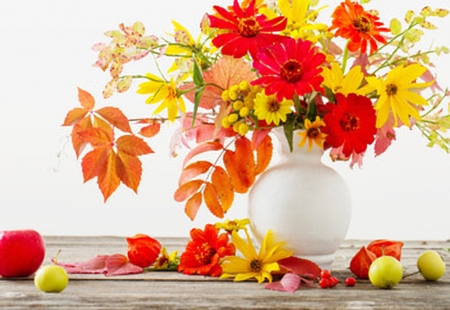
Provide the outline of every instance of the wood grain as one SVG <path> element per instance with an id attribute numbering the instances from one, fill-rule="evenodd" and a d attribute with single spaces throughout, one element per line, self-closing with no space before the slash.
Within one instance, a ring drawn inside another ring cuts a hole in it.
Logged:
<path id="1" fill-rule="evenodd" d="M 65 291 L 59 294 L 46 294 L 35 289 L 32 277 L 17 279 L 0 279 L 0 309 L 450 309 L 450 274 L 449 270 L 438 282 L 426 282 L 417 274 L 406 278 L 392 290 L 382 290 L 371 285 L 369 281 L 358 280 L 356 287 L 348 288 L 342 282 L 351 274 L 348 268 L 350 259 L 360 247 L 369 243 L 363 240 L 347 240 L 338 251 L 331 273 L 340 279 L 341 283 L 333 289 L 305 288 L 298 290 L 294 294 L 270 291 L 253 281 L 242 282 L 199 276 L 187 276 L 174 272 L 152 272 L 136 275 L 109 277 L 101 275 L 70 275 L 69 285 Z M 61 262 L 73 262 L 85 260 L 100 254 L 126 253 L 126 240 L 121 237 L 46 237 L 47 252 L 45 263 L 50 263 L 50 259 L 57 251 L 61 250 L 59 258 Z M 416 272 L 416 261 L 421 252 L 427 249 L 437 250 L 444 258 L 448 271 L 450 267 L 450 254 L 443 248 L 450 248 L 450 241 L 406 241 L 403 249 L 402 262 L 406 273 Z M 187 239 L 177 238 L 158 238 L 169 249 L 182 251 L 187 243 Z"/>

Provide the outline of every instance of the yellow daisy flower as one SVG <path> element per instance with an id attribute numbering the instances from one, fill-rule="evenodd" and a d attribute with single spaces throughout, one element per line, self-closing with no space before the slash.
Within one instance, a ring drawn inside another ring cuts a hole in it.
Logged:
<path id="1" fill-rule="evenodd" d="M 424 74 L 427 68 L 419 64 L 414 64 L 406 66 L 399 66 L 391 70 L 384 79 L 375 77 L 367 77 L 366 80 L 371 87 L 376 90 L 379 97 L 378 101 L 374 107 L 377 112 L 377 118 L 376 127 L 381 128 L 387 121 L 391 111 L 395 121 L 394 126 L 398 126 L 398 118 L 400 118 L 401 122 L 410 128 L 410 116 L 420 121 L 420 115 L 418 111 L 418 106 L 428 105 L 427 100 L 417 93 L 417 89 L 425 88 L 433 84 L 434 81 L 423 83 L 412 82 Z"/>
<path id="2" fill-rule="evenodd" d="M 335 61 L 330 68 L 324 67 L 322 73 L 324 80 L 322 85 L 330 89 L 334 94 L 339 93 L 346 95 L 350 93 L 354 93 L 360 95 L 364 95 L 371 91 L 367 87 L 359 88 L 364 78 L 364 75 L 361 70 L 361 66 L 355 66 L 344 76 L 343 72 L 341 68 Z"/>
<path id="3" fill-rule="evenodd" d="M 154 75 L 146 73 L 146 77 L 150 80 L 140 84 L 137 91 L 138 94 L 148 94 L 152 95 L 147 98 L 146 103 L 151 104 L 162 102 L 156 109 L 153 114 L 157 114 L 161 112 L 165 109 L 167 109 L 168 119 L 173 122 L 178 115 L 180 109 L 183 113 L 187 112 L 183 98 L 178 93 L 175 81 L 172 78 L 170 82 L 165 81 Z"/>
<path id="4" fill-rule="evenodd" d="M 238 231 L 242 229 L 246 230 L 247 225 L 250 224 L 250 220 L 247 218 L 239 220 L 236 219 L 234 220 L 227 220 L 224 222 L 219 222 L 215 224 L 215 227 L 227 231 L 228 233 L 232 233 L 234 231 Z"/>
<path id="5" fill-rule="evenodd" d="M 321 120 L 319 116 L 315 116 L 317 117 L 313 123 L 308 119 L 305 120 L 305 130 L 298 133 L 301 139 L 298 145 L 299 147 L 303 147 L 308 140 L 308 151 L 312 150 L 313 143 L 314 143 L 321 148 L 323 148 L 323 144 L 327 134 L 321 132 L 320 129 L 321 126 L 325 126 L 325 123 Z"/>
<path id="6" fill-rule="evenodd" d="M 282 242 L 275 243 L 273 231 L 269 230 L 265 236 L 259 252 L 257 253 L 248 234 L 247 235 L 248 243 L 242 239 L 237 232 L 233 231 L 232 234 L 232 241 L 236 248 L 242 253 L 244 257 L 232 256 L 225 257 L 221 264 L 223 271 L 221 278 L 227 278 L 234 277 L 234 281 L 242 281 L 253 278 L 256 278 L 259 284 L 267 278 L 271 283 L 272 279 L 271 272 L 280 270 L 277 261 L 289 257 L 294 253 L 281 248 L 285 244 Z"/>
<path id="7" fill-rule="evenodd" d="M 268 96 L 262 93 L 258 93 L 255 99 L 254 110 L 255 108 L 255 114 L 259 120 L 265 120 L 269 124 L 273 123 L 278 126 L 281 121 L 285 122 L 287 118 L 286 115 L 292 113 L 293 100 L 284 100 L 281 102 L 278 101 L 275 94 Z"/>

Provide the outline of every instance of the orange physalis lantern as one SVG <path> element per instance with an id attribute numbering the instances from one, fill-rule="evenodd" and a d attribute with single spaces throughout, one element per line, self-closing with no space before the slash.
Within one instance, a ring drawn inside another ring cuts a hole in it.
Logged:
<path id="1" fill-rule="evenodd" d="M 144 268 L 151 266 L 156 260 L 161 250 L 161 246 L 160 242 L 144 234 L 138 234 L 133 237 L 126 238 L 128 245 L 128 249 L 127 254 L 129 259 L 131 263 L 137 266 Z"/>

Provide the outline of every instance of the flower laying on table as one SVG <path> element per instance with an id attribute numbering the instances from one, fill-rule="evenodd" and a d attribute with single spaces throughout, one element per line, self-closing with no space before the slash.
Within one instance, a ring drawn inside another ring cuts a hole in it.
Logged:
<path id="1" fill-rule="evenodd" d="M 110 42 L 97 44 L 93 47 L 98 53 L 97 67 L 109 72 L 112 77 L 102 93 L 105 98 L 132 88 L 133 81 L 138 83 L 136 91 L 143 102 L 149 103 L 149 117 L 129 119 L 116 107 L 108 106 L 96 109 L 94 96 L 79 88 L 80 107 L 70 110 L 64 122 L 64 126 L 73 126 L 72 142 L 77 156 L 83 156 L 81 164 L 85 182 L 95 178 L 106 201 L 122 182 L 137 193 L 142 173 L 140 156 L 154 152 L 143 138 L 151 138 L 174 123 L 179 127 L 170 144 L 171 154 L 176 154 L 178 147 L 188 147 L 174 200 L 185 204 L 185 213 L 193 220 L 204 203 L 211 213 L 221 219 L 231 207 L 236 194 L 246 193 L 269 164 L 272 156 L 272 142 L 269 133 L 274 127 L 283 127 L 289 147 L 320 148 L 329 152 L 332 160 L 341 160 L 360 165 L 369 147 L 378 155 L 384 153 L 396 139 L 397 130 L 402 127 L 419 129 L 428 140 L 429 147 L 436 145 L 449 152 L 450 141 L 445 132 L 450 126 L 450 117 L 446 112 L 448 91 L 441 88 L 433 70 L 433 58 L 449 51 L 447 47 L 436 46 L 423 50 L 417 46 L 427 31 L 435 28 L 433 21 L 448 14 L 448 10 L 426 6 L 420 12 L 406 11 L 404 16 L 388 20 L 365 0 L 356 1 L 345 0 L 335 7 L 321 7 L 318 0 L 233 0 L 228 7 L 213 5 L 205 14 L 194 35 L 175 20 L 173 32 L 164 38 L 146 34 L 143 24 L 138 22 L 130 26 L 120 24 L 120 29 L 106 32 Z M 144 62 L 140 73 L 125 73 L 126 64 L 153 56 L 158 65 L 158 72 L 148 72 Z M 327 9 L 331 10 L 328 23 L 322 22 L 321 17 Z M 293 145 L 293 135 L 301 135 L 300 145 Z M 168 68 L 163 70 L 163 60 L 170 60 Z M 204 154 L 213 156 L 214 160 L 204 159 Z"/>

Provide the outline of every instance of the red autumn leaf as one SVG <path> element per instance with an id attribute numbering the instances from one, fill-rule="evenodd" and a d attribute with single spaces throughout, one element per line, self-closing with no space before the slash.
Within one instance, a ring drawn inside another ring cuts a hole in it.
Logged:
<path id="1" fill-rule="evenodd" d="M 298 275 L 294 273 L 288 273 L 284 275 L 280 281 L 276 281 L 269 283 L 264 284 L 264 288 L 277 291 L 293 293 L 297 290 L 301 283 L 301 277 Z"/>
<path id="2" fill-rule="evenodd" d="M 367 250 L 370 251 L 376 255 L 376 257 L 379 257 L 384 255 L 388 256 L 392 256 L 396 258 L 396 259 L 400 261 L 401 259 L 401 253 L 403 245 L 403 242 L 383 239 L 378 239 L 380 240 L 375 240 L 369 243 L 368 247 L 367 245 Z"/>
<path id="3" fill-rule="evenodd" d="M 219 218 L 223 218 L 224 217 L 224 213 L 221 205 L 219 199 L 218 194 L 213 184 L 208 182 L 206 182 L 203 194 L 204 200 L 206 205 L 211 213 L 215 216 Z"/>
<path id="4" fill-rule="evenodd" d="M 93 109 L 95 105 L 95 100 L 92 95 L 88 92 L 80 88 L 78 88 L 78 98 L 80 103 L 83 108 L 89 111 Z"/>
<path id="5" fill-rule="evenodd" d="M 288 270 L 286 271 L 292 272 L 300 276 L 312 279 L 316 279 L 320 277 L 321 272 L 321 268 L 315 263 L 309 260 L 293 256 L 287 258 L 279 260 L 278 263 L 281 269 Z"/>
<path id="6" fill-rule="evenodd" d="M 198 161 L 188 165 L 188 166 L 184 168 L 181 175 L 179 179 L 179 185 L 181 185 L 185 183 L 189 180 L 207 172 L 212 166 L 211 162 L 205 161 Z"/>
<path id="7" fill-rule="evenodd" d="M 350 271 L 357 277 L 361 279 L 368 279 L 368 273 L 370 266 L 375 259 L 377 258 L 375 254 L 370 251 L 364 246 L 355 254 L 350 263 Z"/>
<path id="8" fill-rule="evenodd" d="M 156 260 L 161 250 L 161 245 L 159 241 L 147 235 L 143 234 L 138 234 L 134 236 L 126 238 L 128 245 L 127 254 L 129 259 L 131 263 L 137 266 L 144 268 L 151 266 Z"/>
<path id="9" fill-rule="evenodd" d="M 105 107 L 95 111 L 95 112 L 110 123 L 110 124 L 119 129 L 122 131 L 131 133 L 131 128 L 129 124 L 128 118 L 123 114 L 121 110 L 115 107 Z"/>
<path id="10" fill-rule="evenodd" d="M 192 180 L 190 181 L 185 183 L 178 187 L 174 194 L 174 200 L 178 202 L 182 202 L 189 198 L 190 197 L 196 192 L 197 192 L 204 183 L 204 181 L 200 180 Z"/>
<path id="11" fill-rule="evenodd" d="M 207 71 L 203 71 L 203 78 L 205 83 L 219 86 L 223 89 L 229 89 L 232 85 L 239 84 L 242 80 L 251 81 L 256 78 L 256 74 L 252 69 L 250 64 L 243 59 L 229 56 L 225 56 L 220 59 Z M 200 101 L 200 107 L 207 109 L 211 109 L 222 102 L 221 96 L 222 92 L 221 89 L 215 86 L 206 86 Z M 185 95 L 190 101 L 194 102 L 195 92 L 190 92 Z M 183 89 L 188 89 L 193 87 L 192 83 L 184 85 Z"/>
<path id="12" fill-rule="evenodd" d="M 125 275 L 141 273 L 144 272 L 142 268 L 131 263 L 125 255 L 121 254 L 113 254 L 115 255 L 110 255 L 106 261 L 106 271 L 105 276 L 112 276 Z"/>
<path id="13" fill-rule="evenodd" d="M 194 156 L 210 151 L 215 151 L 223 149 L 223 147 L 221 143 L 217 142 L 206 142 L 208 143 L 204 143 L 197 146 L 189 152 L 186 156 L 184 160 L 183 165 L 184 167 Z"/>
<path id="14" fill-rule="evenodd" d="M 211 181 L 215 188 L 217 192 L 221 205 L 223 212 L 226 213 L 230 208 L 234 200 L 234 191 L 229 177 L 225 170 L 221 166 L 216 166 L 212 174 Z"/>
<path id="15" fill-rule="evenodd" d="M 185 205 L 185 212 L 188 217 L 192 220 L 194 220 L 200 207 L 202 203 L 202 197 L 203 197 L 201 192 L 196 192 L 188 199 Z"/>
<path id="16" fill-rule="evenodd" d="M 112 255 L 99 255 L 91 259 L 85 261 L 73 263 L 61 263 L 54 260 L 56 259 L 52 259 L 53 263 L 64 268 L 69 274 L 104 274 L 108 276 L 134 274 L 143 272 L 142 268 L 131 264 L 126 256 L 122 254 L 116 254 Z"/>
<path id="17" fill-rule="evenodd" d="M 256 175 L 258 175 L 266 170 L 272 158 L 273 150 L 273 146 L 271 137 L 267 134 L 263 140 L 262 140 L 257 148 L 257 159 L 255 171 Z"/>

